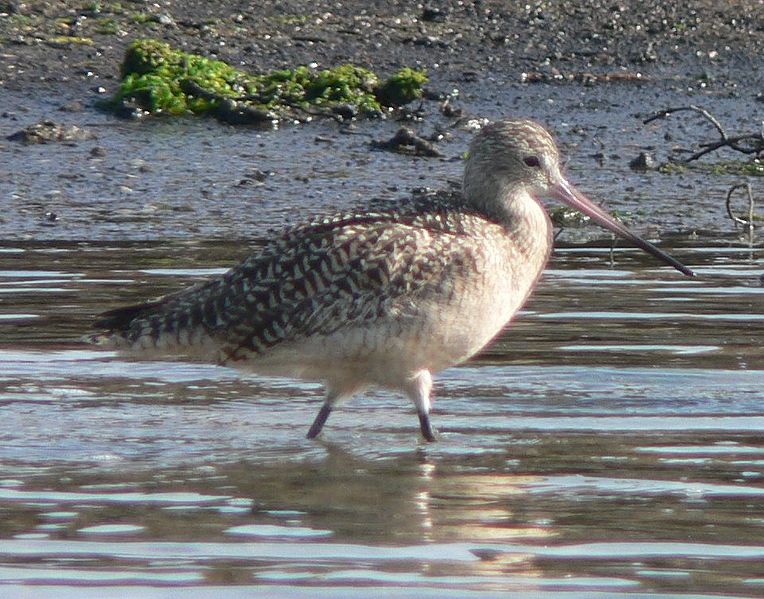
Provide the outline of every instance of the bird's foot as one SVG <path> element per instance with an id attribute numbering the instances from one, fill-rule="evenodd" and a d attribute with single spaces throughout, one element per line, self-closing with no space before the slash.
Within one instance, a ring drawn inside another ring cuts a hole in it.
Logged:
<path id="1" fill-rule="evenodd" d="M 421 412 L 418 412 L 421 433 L 424 439 L 429 442 L 435 442 L 437 439 L 435 431 L 430 423 L 429 414 Z"/>

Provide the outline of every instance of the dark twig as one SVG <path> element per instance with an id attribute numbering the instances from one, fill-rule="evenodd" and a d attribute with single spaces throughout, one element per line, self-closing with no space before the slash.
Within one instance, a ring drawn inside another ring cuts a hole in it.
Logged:
<path id="1" fill-rule="evenodd" d="M 743 226 L 743 230 L 748 232 L 749 242 L 749 247 L 753 248 L 754 238 L 754 213 L 755 205 L 751 185 L 748 183 L 741 183 L 733 186 L 728 190 L 725 203 L 728 216 L 734 222 L 736 227 L 739 224 Z M 739 189 L 746 189 L 748 197 L 748 220 L 735 215 L 732 210 L 731 201 L 733 193 Z"/>
<path id="2" fill-rule="evenodd" d="M 675 112 L 688 111 L 696 112 L 712 124 L 719 134 L 721 139 L 713 142 L 701 143 L 701 149 L 680 162 L 688 163 L 722 147 L 728 147 L 736 151 L 746 154 L 754 154 L 759 155 L 764 152 L 764 131 L 748 134 L 729 136 L 719 121 L 707 110 L 695 105 L 670 108 L 658 112 L 643 121 L 644 125 L 658 119 L 662 119 Z"/>
<path id="3" fill-rule="evenodd" d="M 667 116 L 676 112 L 685 111 L 693 111 L 698 113 L 711 122 L 720 134 L 723 139 L 728 138 L 722 126 L 717 119 L 706 110 L 695 105 L 688 105 L 688 106 L 669 108 L 658 112 L 644 120 L 642 124 L 647 124 L 655 120 L 666 118 Z"/>
<path id="4" fill-rule="evenodd" d="M 615 265 L 615 256 L 614 254 L 617 241 L 617 237 L 611 233 L 610 245 L 609 250 L 609 265 L 612 269 Z"/>

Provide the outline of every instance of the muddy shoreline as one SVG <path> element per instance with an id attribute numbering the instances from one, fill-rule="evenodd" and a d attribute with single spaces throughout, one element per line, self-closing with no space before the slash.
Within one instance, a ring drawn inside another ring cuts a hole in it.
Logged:
<path id="1" fill-rule="evenodd" d="M 560 139 L 574 180 L 643 233 L 657 240 L 670 235 L 691 242 L 697 233 L 724 244 L 740 240 L 724 215 L 723 194 L 739 178 L 695 173 L 664 175 L 631 171 L 629 162 L 645 150 L 664 161 L 673 147 L 696 145 L 715 132 L 688 116 L 643 126 L 644 115 L 671 106 L 692 103 L 707 105 L 734 133 L 762 119 L 762 73 L 759 64 L 764 51 L 764 2 L 619 3 L 589 2 L 583 8 L 560 2 L 537 2 L 515 7 L 498 2 L 434 2 L 421 5 L 400 2 L 312 3 L 259 2 L 256 13 L 247 2 L 81 2 L 28 2 L 0 1 L 0 130 L 0 197 L 13 209 L 0 215 L 0 235 L 9 240 L 77 239 L 256 238 L 305 214 L 338 210 L 375 200 L 401 197 L 420 187 L 443 189 L 461 176 L 461 157 L 473 132 L 442 113 L 440 101 L 430 100 L 385 120 L 360 120 L 350 124 L 324 121 L 274 132 L 222 125 L 209 119 L 153 117 L 133 123 L 96 110 L 96 102 L 114 92 L 125 47 L 136 38 L 157 38 L 180 49 L 220 59 L 252 73 L 310 63 L 323 68 L 350 61 L 386 75 L 405 65 L 427 70 L 430 93 L 452 94 L 453 106 L 464 115 L 488 119 L 511 115 L 534 118 L 548 125 Z M 375 150 L 374 142 L 391 138 L 403 121 L 422 136 L 443 133 L 439 159 L 402 156 Z M 11 135 L 44 119 L 83 129 L 89 137 L 65 143 L 30 146 L 6 139 Z M 600 230 L 583 236 L 574 227 L 560 241 L 603 238 Z"/>
<path id="2" fill-rule="evenodd" d="M 85 86 L 89 88 L 111 87 L 128 42 L 140 37 L 159 38 L 183 50 L 214 57 L 255 72 L 312 63 L 324 66 L 350 61 L 382 71 L 405 65 L 425 67 L 436 80 L 455 82 L 482 79 L 498 74 L 519 81 L 531 74 L 540 80 L 586 82 L 585 74 L 639 73 L 654 80 L 693 80 L 715 86 L 755 88 L 761 81 L 759 62 L 764 50 L 764 4 L 758 1 L 708 1 L 617 3 L 596 0 L 579 5 L 565 2 L 532 2 L 516 5 L 493 1 L 441 1 L 418 4 L 399 1 L 338 3 L 329 1 L 258 2 L 255 10 L 249 2 L 226 0 L 220 3 L 163 1 L 154 3 L 134 2 L 33 1 L 9 0 L 0 3 L 0 42 L 3 56 L 0 80 L 3 86 L 18 89 Z"/>

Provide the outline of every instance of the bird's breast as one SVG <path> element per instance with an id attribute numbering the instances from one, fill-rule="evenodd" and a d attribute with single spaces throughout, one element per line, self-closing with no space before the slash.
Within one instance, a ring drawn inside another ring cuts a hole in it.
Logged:
<path id="1" fill-rule="evenodd" d="M 429 332 L 431 358 L 435 370 L 463 362 L 480 351 L 505 328 L 523 304 L 535 285 L 546 261 L 546 254 L 537 254 L 531 261 L 523 262 L 523 267 L 519 269 L 517 260 L 507 260 L 498 255 L 493 267 L 475 275 L 469 283 L 470 287 L 459 294 L 459 300 L 447 305 L 438 306 Z"/>

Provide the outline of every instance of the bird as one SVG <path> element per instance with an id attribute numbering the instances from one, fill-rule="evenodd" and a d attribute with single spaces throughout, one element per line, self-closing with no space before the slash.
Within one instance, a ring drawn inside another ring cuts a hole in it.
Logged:
<path id="1" fill-rule="evenodd" d="M 179 357 L 231 366 L 256 374 L 320 381 L 325 387 L 325 398 L 306 436 L 312 440 L 321 433 L 331 412 L 342 402 L 373 386 L 403 393 L 414 403 L 423 440 L 436 441 L 436 432 L 430 420 L 433 374 L 467 360 L 486 346 L 507 326 L 535 288 L 553 247 L 553 227 L 542 200 L 553 198 L 587 215 L 593 221 L 690 277 L 695 274 L 688 267 L 633 233 L 576 189 L 561 172 L 559 150 L 551 134 L 539 123 L 525 119 L 502 119 L 486 125 L 472 139 L 466 158 L 461 193 L 443 197 L 414 197 L 385 206 L 359 208 L 348 212 L 316 216 L 273 235 L 263 247 L 220 276 L 156 299 L 103 312 L 93 324 L 100 332 L 87 337 L 91 343 L 146 357 Z"/>

